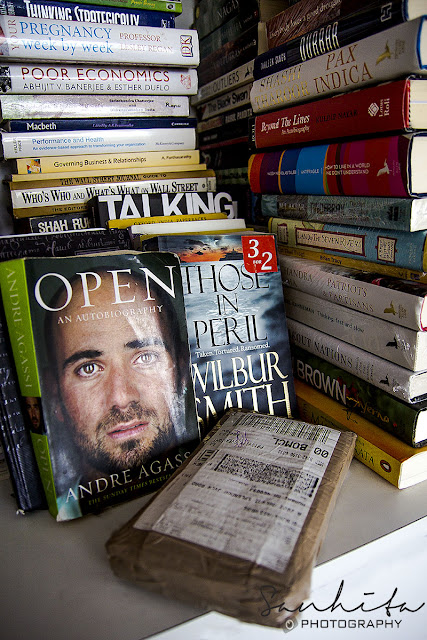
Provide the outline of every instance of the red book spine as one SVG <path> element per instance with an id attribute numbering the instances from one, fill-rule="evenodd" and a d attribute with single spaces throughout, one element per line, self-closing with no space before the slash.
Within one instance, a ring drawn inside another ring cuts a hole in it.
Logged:
<path id="1" fill-rule="evenodd" d="M 365 136 L 387 132 L 408 130 L 410 95 L 410 79 L 404 79 L 338 95 L 332 97 L 296 105 L 288 108 L 262 114 L 255 117 L 254 141 L 257 148 L 262 148 L 295 144 L 301 144 L 334 138 L 349 137 L 353 135 Z"/>

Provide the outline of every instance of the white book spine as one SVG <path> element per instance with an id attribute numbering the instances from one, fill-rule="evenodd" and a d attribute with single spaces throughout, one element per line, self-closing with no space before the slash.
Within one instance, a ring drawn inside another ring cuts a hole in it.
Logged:
<path id="1" fill-rule="evenodd" d="M 204 192 L 216 190 L 216 179 L 215 176 L 195 177 L 154 180 L 133 181 L 110 183 L 87 184 L 64 186 L 45 187 L 18 190 L 11 190 L 12 206 L 14 210 L 27 209 L 31 212 L 34 207 L 50 207 L 63 203 L 83 203 L 98 195 L 113 195 L 120 196 L 128 194 L 163 193 L 182 193 L 200 191 Z"/>
<path id="2" fill-rule="evenodd" d="M 400 291 L 398 281 L 395 287 L 390 288 L 378 285 L 358 277 L 357 270 L 347 269 L 291 256 L 280 254 L 279 259 L 283 283 L 287 286 L 315 296 L 325 301 L 330 302 L 418 331 L 426 330 L 427 316 L 427 308 L 424 297 L 427 293 L 427 288 L 415 283 L 401 283 L 408 289 Z M 372 274 L 372 280 L 382 277 Z M 407 291 L 412 288 L 413 294 Z"/>
<path id="3" fill-rule="evenodd" d="M 69 95 L 65 96 L 35 95 L 23 94 L 25 95 L 6 95 L 0 97 L 1 116 L 3 120 L 23 119 L 78 118 L 111 118 L 120 117 L 177 116 L 184 117 L 189 116 L 189 96 L 141 96 L 94 95 Z"/>
<path id="4" fill-rule="evenodd" d="M 427 356 L 427 332 L 415 331 L 333 303 L 326 304 L 322 299 L 295 289 L 284 287 L 286 310 L 287 316 L 367 351 L 398 365 L 414 371 L 419 371 L 426 368 Z"/>
<path id="5" fill-rule="evenodd" d="M 425 42 L 427 25 L 424 17 L 397 25 L 377 34 L 367 37 L 349 45 L 254 81 L 251 92 L 252 107 L 255 113 L 285 107 L 293 104 L 368 86 L 409 74 L 427 74 L 426 61 L 422 59 L 422 50 L 425 50 Z"/>
<path id="6" fill-rule="evenodd" d="M 135 27 L 93 23 L 79 23 L 68 21 L 0 15 L 0 26 L 2 33 L 0 48 L 0 54 L 5 59 L 35 60 L 43 61 L 94 62 L 103 64 L 103 62 L 177 66 L 188 66 L 193 67 L 199 65 L 199 45 L 197 31 L 188 29 L 168 28 L 141 26 Z"/>
<path id="7" fill-rule="evenodd" d="M 361 349 L 291 318 L 287 316 L 287 324 L 289 332 L 290 342 L 312 353 L 358 377 L 406 402 L 413 402 L 427 395 L 427 371 L 415 372 L 403 367 L 394 364 L 382 358 Z"/>
<path id="8" fill-rule="evenodd" d="M 132 129 L 85 131 L 76 131 L 36 134 L 26 132 L 21 134 L 5 132 L 1 134 L 2 138 L 3 154 L 5 159 L 47 156 L 108 153 L 123 152 L 136 152 L 165 151 L 189 149 L 195 149 L 196 143 L 196 135 L 195 128 L 176 129 L 170 128 L 166 129 L 158 128 L 156 129 Z"/>
<path id="9" fill-rule="evenodd" d="M 186 68 L 134 66 L 111 66 L 103 60 L 96 60 L 96 65 L 60 64 L 54 61 L 50 64 L 42 64 L 38 60 L 35 64 L 16 62 L 0 68 L 0 89 L 3 94 L 45 94 L 49 95 L 66 94 L 103 94 L 168 95 L 172 96 L 181 95 L 193 95 L 197 92 L 198 84 L 197 70 L 193 68 Z"/>

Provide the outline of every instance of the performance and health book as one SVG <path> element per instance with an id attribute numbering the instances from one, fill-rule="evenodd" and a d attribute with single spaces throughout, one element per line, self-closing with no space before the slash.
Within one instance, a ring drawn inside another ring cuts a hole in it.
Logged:
<path id="1" fill-rule="evenodd" d="M 292 104 L 356 89 L 413 74 L 425 76 L 427 72 L 426 43 L 426 17 L 421 17 L 395 26 L 351 44 L 254 81 L 251 91 L 251 100 L 253 109 L 256 113 L 285 107 Z"/>
<path id="2" fill-rule="evenodd" d="M 356 414 L 347 412 L 346 408 L 296 379 L 297 401 L 301 420 L 306 420 L 313 424 L 320 424 L 331 428 L 349 430 L 357 434 L 354 457 L 400 490 L 419 483 L 427 479 L 427 446 L 416 448 L 411 447 L 397 438 L 381 429 L 368 420 Z"/>
<path id="3" fill-rule="evenodd" d="M 274 235 L 247 234 L 161 235 L 142 242 L 142 248 L 174 252 L 180 257 L 183 279 L 197 411 L 203 432 L 207 432 L 229 407 L 239 407 L 279 416 L 293 417 L 296 410 L 291 362 L 280 272 L 278 267 Z"/>
<path id="4" fill-rule="evenodd" d="M 424 131 L 415 133 L 387 135 L 376 137 L 364 137 L 360 139 L 345 139 L 341 142 L 330 142 L 293 146 L 285 146 L 275 150 L 255 153 L 250 156 L 248 166 L 248 175 L 251 188 L 254 193 L 368 196 L 403 197 L 421 197 L 427 195 L 427 181 L 423 167 L 423 163 L 427 152 L 427 133 Z"/>
<path id="5" fill-rule="evenodd" d="M 374 264 L 405 268 L 423 272 L 427 272 L 427 249 L 426 244 L 427 230 L 422 230 L 410 232 L 397 230 L 344 225 L 336 223 L 319 223 L 300 220 L 276 218 L 270 218 L 268 222 L 269 231 L 276 234 L 279 245 L 316 251 L 320 251 L 327 254 L 351 258 L 354 262 L 361 261 L 368 261 Z"/>
<path id="6" fill-rule="evenodd" d="M 107 153 L 136 152 L 187 150 L 196 148 L 196 127 L 176 128 L 170 128 L 131 129 L 115 129 L 87 131 L 50 132 L 37 133 L 25 132 L 21 133 L 1 132 L 1 141 L 4 159 L 47 156 L 91 154 Z"/>
<path id="7" fill-rule="evenodd" d="M 398 131 L 405 132 L 427 128 L 427 78 L 405 78 L 355 91 L 350 91 L 327 98 L 306 102 L 288 108 L 260 114 L 255 117 L 251 132 L 251 143 L 258 149 L 295 144 L 313 143 L 317 141 L 355 136 L 367 136 Z"/>
<path id="8" fill-rule="evenodd" d="M 55 258 L 27 258 L 0 263 L 0 280 L 3 300 L 22 396 L 40 397 L 45 425 L 40 429 L 32 428 L 32 439 L 50 512 L 58 521 L 70 520 L 155 490 L 181 465 L 200 440 L 191 378 L 189 345 L 179 260 L 170 253 L 114 252 Z"/>
<path id="9" fill-rule="evenodd" d="M 95 65 L 88 65 L 71 62 L 57 63 L 54 59 L 49 65 L 38 61 L 36 63 L 16 61 L 0 66 L 0 87 L 2 94 L 23 95 L 21 94 L 54 95 L 118 94 L 123 95 L 165 95 L 169 96 L 186 95 L 191 96 L 197 92 L 198 84 L 197 69 L 185 66 L 178 68 L 163 66 L 150 66 L 142 65 L 134 66 L 134 60 L 128 65 L 111 65 L 98 59 Z"/>
<path id="10" fill-rule="evenodd" d="M 427 285 L 408 281 L 371 272 L 325 264 L 316 261 L 279 254 L 279 263 L 281 270 L 283 283 L 287 286 L 309 293 L 322 299 L 326 302 L 332 302 L 418 331 L 427 331 Z"/>
<path id="11" fill-rule="evenodd" d="M 287 317 L 287 323 L 289 331 L 290 345 L 296 345 L 359 377 L 373 385 L 398 398 L 405 402 L 417 402 L 427 397 L 427 369 L 418 372 L 414 372 L 404 367 L 394 364 L 387 360 L 336 337 L 312 327 L 302 322 Z"/>
<path id="12" fill-rule="evenodd" d="M 168 28 L 144 26 L 135 27 L 97 23 L 80 23 L 68 21 L 0 15 L 0 28 L 2 36 L 0 43 L 0 55 L 5 61 L 14 59 L 25 60 L 77 62 L 134 64 L 181 67 L 197 67 L 199 63 L 199 44 L 197 32 L 190 29 Z"/>

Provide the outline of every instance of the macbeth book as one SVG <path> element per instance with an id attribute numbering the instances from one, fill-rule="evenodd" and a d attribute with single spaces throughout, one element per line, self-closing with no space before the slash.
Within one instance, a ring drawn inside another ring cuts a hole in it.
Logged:
<path id="1" fill-rule="evenodd" d="M 1 290 L 21 394 L 26 397 L 40 398 L 44 421 L 42 427 L 32 427 L 32 440 L 50 512 L 59 521 L 69 520 L 156 490 L 185 459 L 200 440 L 191 376 L 188 338 L 179 261 L 171 253 L 116 252 L 54 258 L 26 258 L 0 263 Z"/>

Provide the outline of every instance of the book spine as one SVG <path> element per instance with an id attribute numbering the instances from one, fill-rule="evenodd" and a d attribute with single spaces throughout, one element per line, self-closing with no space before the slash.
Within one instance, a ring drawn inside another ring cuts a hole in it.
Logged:
<path id="1" fill-rule="evenodd" d="M 402 0 L 396 0 L 388 4 L 388 10 L 384 12 L 384 4 L 377 3 L 367 6 L 361 11 L 331 20 L 312 30 L 270 49 L 256 58 L 254 69 L 254 78 L 258 79 L 314 58 L 325 53 L 338 49 L 402 23 L 406 20 L 405 16 L 402 12 Z"/>
<path id="2" fill-rule="evenodd" d="M 425 369 L 427 350 L 427 334 L 423 332 L 418 332 L 333 303 L 327 304 L 321 299 L 298 290 L 285 287 L 286 311 L 287 317 L 308 324 L 312 327 L 378 356 L 398 365 L 414 371 L 420 371 Z"/>
<path id="3" fill-rule="evenodd" d="M 124 171 L 120 169 L 102 170 L 90 170 L 74 172 L 67 172 L 62 176 L 57 173 L 28 175 L 16 174 L 12 174 L 12 180 L 9 184 L 10 191 L 45 187 L 68 186 L 115 182 L 123 182 L 149 180 L 160 180 L 169 178 L 194 177 L 199 177 L 215 175 L 213 171 L 207 169 L 205 164 L 199 164 L 197 165 L 189 165 L 157 167 L 133 168 Z"/>
<path id="4" fill-rule="evenodd" d="M 224 114 L 224 121 L 222 126 L 217 126 L 206 130 L 198 134 L 198 145 L 200 149 L 204 148 L 208 145 L 223 142 L 237 138 L 248 139 L 249 131 L 249 124 L 248 120 L 252 113 L 251 107 L 249 107 L 230 114 Z"/>
<path id="5" fill-rule="evenodd" d="M 281 148 L 276 151 L 259 152 L 252 155 L 249 161 L 249 177 L 252 190 L 256 193 L 267 193 L 329 195 L 407 197 L 411 194 L 409 190 L 409 183 L 411 134 L 349 140 L 339 142 Z"/>
<path id="6" fill-rule="evenodd" d="M 171 222 L 173 223 L 189 221 L 212 220 L 218 220 L 227 218 L 226 214 L 216 213 L 211 213 L 205 214 L 199 213 L 201 214 L 190 214 L 166 216 L 154 216 L 147 218 L 128 218 L 107 220 L 106 224 L 106 228 L 111 229 L 126 229 L 131 227 L 134 225 L 142 225 L 146 224 L 149 225 L 153 223 L 167 223 Z"/>
<path id="7" fill-rule="evenodd" d="M 195 149 L 196 145 L 195 129 L 170 129 L 112 130 L 87 132 L 81 131 L 37 134 L 27 133 L 16 134 L 12 133 L 2 133 L 3 154 L 5 159 L 32 157 L 64 155 L 111 153 L 120 152 L 124 150 L 138 153 L 162 150 L 184 150 Z"/>
<path id="8" fill-rule="evenodd" d="M 238 0 L 219 0 L 214 3 L 209 0 L 205 0 L 197 3 L 195 9 L 193 26 L 198 32 L 200 38 L 203 38 L 226 23 L 234 18 L 239 17 L 245 24 L 255 13 L 257 21 L 259 18 L 259 6 L 257 0 L 249 0 L 243 3 Z"/>
<path id="9" fill-rule="evenodd" d="M 200 159 L 200 151 L 195 149 L 182 151 L 157 151 L 144 153 L 124 152 L 109 154 L 99 154 L 63 156 L 42 156 L 38 158 L 20 158 L 16 160 L 16 170 L 18 174 L 23 175 L 73 172 L 77 170 L 96 169 L 117 169 L 142 168 L 156 166 L 174 166 L 182 164 L 198 164 Z"/>
<path id="10" fill-rule="evenodd" d="M 195 128 L 197 124 L 197 119 L 188 117 L 158 117 L 146 116 L 148 117 L 116 118 L 109 118 L 105 117 L 95 118 L 90 117 L 78 118 L 43 119 L 29 120 L 24 119 L 14 120 L 10 120 L 7 124 L 7 131 L 14 133 L 33 132 L 39 133 L 47 131 L 63 131 L 67 132 L 82 131 L 126 130 L 153 129 L 166 129 L 170 128 L 179 129 Z"/>
<path id="11" fill-rule="evenodd" d="M 395 79 L 405 75 L 424 73 L 425 65 L 419 46 L 422 32 L 425 27 L 425 18 L 419 18 L 400 24 L 336 50 L 254 81 L 251 93 L 251 99 L 254 112 L 268 111 L 293 104 L 368 86 Z"/>
<path id="12" fill-rule="evenodd" d="M 176 216 L 183 216 L 216 213 L 226 213 L 229 218 L 235 217 L 231 195 L 225 192 L 196 192 L 195 191 L 177 194 L 163 193 L 146 193 L 139 197 L 130 196 L 121 198 L 105 196 L 99 196 L 96 200 L 95 220 L 99 226 L 105 226 L 109 220 L 133 220 L 137 217 L 149 219 L 153 217 L 172 218 Z"/>
<path id="13" fill-rule="evenodd" d="M 315 355 L 293 345 L 291 350 L 293 358 L 293 368 L 296 379 L 304 382 L 326 396 L 331 398 L 346 407 L 350 418 L 353 413 L 361 416 L 413 447 L 424 446 L 427 442 L 427 438 L 417 441 L 416 428 L 419 413 L 427 409 L 426 401 L 420 404 L 411 404 L 402 402 L 372 385 Z"/>
<path id="14" fill-rule="evenodd" d="M 307 221 L 391 229 L 410 232 L 427 228 L 427 200 L 423 199 L 374 197 L 331 196 L 314 196 L 303 194 L 293 195 L 259 194 L 261 213 L 266 218 L 286 218 Z"/>
<path id="15" fill-rule="evenodd" d="M 43 0 L 0 0 L 0 14 L 16 16 L 25 16 L 31 18 L 38 18 L 70 21 L 138 26 L 146 26 L 172 28 L 176 27 L 174 15 L 165 12 L 145 10 L 114 6 L 108 7 L 101 5 L 96 9 L 89 4 L 51 0 L 47 2 Z"/>
<path id="16" fill-rule="evenodd" d="M 84 62 L 96 61 L 100 62 L 179 66 L 197 66 L 199 62 L 199 48 L 197 32 L 193 30 L 175 29 L 144 26 L 136 27 L 69 22 L 69 21 L 50 21 L 46 22 L 42 19 L 0 15 L 0 27 L 4 35 L 0 48 L 0 55 L 6 60 L 18 58 L 23 61 L 27 59 Z"/>
<path id="17" fill-rule="evenodd" d="M 366 136 L 408 129 L 408 93 L 410 80 L 399 80 L 397 81 L 363 89 L 356 93 L 348 92 L 344 94 L 300 104 L 289 108 L 257 115 L 254 122 L 252 141 L 257 149 L 292 144 L 300 144 L 329 139 L 349 137 L 353 135 Z"/>
<path id="18" fill-rule="evenodd" d="M 211 176 L 197 178 L 180 178 L 155 181 L 151 180 L 113 183 L 107 184 L 102 183 L 98 184 L 69 186 L 47 187 L 12 192 L 12 204 L 14 217 L 18 218 L 36 215 L 45 215 L 88 211 L 88 203 L 91 198 L 100 195 L 115 197 L 128 194 L 137 194 L 141 195 L 149 193 L 175 193 L 193 191 L 216 191 L 216 178 Z"/>
<path id="19" fill-rule="evenodd" d="M 198 71 L 199 84 L 203 85 L 211 82 L 216 78 L 230 72 L 235 68 L 245 64 L 254 59 L 258 54 L 258 25 L 255 25 L 234 40 L 227 43 L 205 58 L 200 60 Z"/>
<path id="20" fill-rule="evenodd" d="M 259 9 L 257 7 L 245 15 L 241 13 L 229 19 L 216 29 L 209 34 L 202 38 L 199 33 L 200 43 L 200 57 L 202 59 L 212 54 L 226 44 L 238 38 L 249 29 L 257 25 L 259 20 Z"/>
<path id="21" fill-rule="evenodd" d="M 215 169 L 222 169 L 239 166 L 247 165 L 248 159 L 248 148 L 247 139 L 242 139 L 228 145 L 223 143 L 216 147 L 207 148 L 204 150 L 199 148 L 202 161 L 206 163 L 209 168 Z"/>
<path id="22" fill-rule="evenodd" d="M 297 7 L 292 6 L 280 12 L 271 18 L 266 23 L 266 29 L 268 49 L 274 48 L 303 34 L 316 29 L 335 19 L 353 14 L 366 10 L 366 0 L 339 0 L 333 4 L 325 3 L 320 4 L 315 0 L 301 0 Z M 383 9 L 384 17 L 387 17 L 390 3 L 387 3 L 387 7 Z M 376 5 L 383 3 L 377 2 L 368 3 Z M 404 4 L 402 1 L 398 4 Z"/>
<path id="23" fill-rule="evenodd" d="M 0 67 L 0 89 L 3 94 L 20 95 L 24 94 L 51 95 L 69 94 L 84 95 L 90 94 L 151 95 L 163 95 L 172 96 L 196 94 L 198 86 L 197 70 L 184 66 L 178 69 L 171 67 L 122 66 L 102 65 L 100 60 L 96 67 L 71 63 L 57 64 L 53 60 L 51 64 L 39 64 L 23 63 L 19 62 Z"/>
<path id="24" fill-rule="evenodd" d="M 349 269 L 335 268 L 318 262 L 291 257 L 280 254 L 279 259 L 284 285 L 310 294 L 329 302 L 329 301 L 417 331 L 424 331 L 427 327 L 427 304 L 425 307 L 425 296 L 427 296 L 427 286 L 367 272 Z"/>
<path id="25" fill-rule="evenodd" d="M 80 231 L 102 225 L 95 225 L 92 215 L 88 213 L 69 214 L 46 216 L 37 216 L 16 220 L 14 225 L 16 233 L 36 233 L 43 234 L 57 232 Z"/>
<path id="26" fill-rule="evenodd" d="M 32 95 L 27 94 L 17 95 L 10 94 L 0 97 L 0 105 L 2 120 L 39 120 L 41 115 L 47 119 L 70 118 L 78 118 L 84 113 L 86 118 L 121 118 L 157 116 L 170 117 L 189 117 L 189 96 L 181 96 L 166 97 L 160 96 L 115 96 L 99 95 L 93 96 L 71 95 L 66 96 Z"/>
<path id="27" fill-rule="evenodd" d="M 427 271 L 426 242 L 427 234 L 426 230 L 410 232 L 389 230 L 384 231 L 380 229 L 311 222 L 307 224 L 300 220 L 274 218 L 269 220 L 269 231 L 277 234 L 278 243 L 298 248 L 310 248 L 314 250 L 319 250 L 332 255 L 348 256 L 356 260 L 360 259 L 375 263 L 401 267 L 422 271 Z"/>
<path id="28" fill-rule="evenodd" d="M 95 5 L 99 5 L 114 6 L 122 8 L 127 8 L 142 9 L 150 11 L 162 11 L 178 15 L 182 13 L 182 4 L 181 0 L 177 0 L 170 2 L 167 0 L 85 0 L 86 4 Z"/>
<path id="29" fill-rule="evenodd" d="M 250 91 L 252 84 L 251 82 L 236 89 L 234 89 L 205 103 L 198 108 L 198 119 L 204 121 L 216 116 L 243 106 L 250 105 Z"/>
<path id="30" fill-rule="evenodd" d="M 323 404 L 319 405 L 315 400 L 318 396 L 314 396 L 312 388 L 304 393 L 300 384 L 296 381 L 297 404 L 301 420 L 316 424 L 324 425 L 330 428 L 355 430 L 357 434 L 357 417 L 353 416 L 353 420 L 346 420 L 345 411 L 338 403 L 332 405 L 328 402 L 328 408 Z M 401 460 L 387 453 L 380 447 L 372 443 L 365 437 L 357 435 L 354 456 L 359 461 L 396 487 L 400 487 Z M 335 410 L 339 408 L 339 413 Z"/>
<path id="31" fill-rule="evenodd" d="M 254 60 L 251 60 L 228 72 L 199 87 L 197 94 L 191 97 L 191 105 L 196 107 L 203 103 L 228 91 L 237 89 L 243 85 L 253 81 L 253 72 Z"/>

